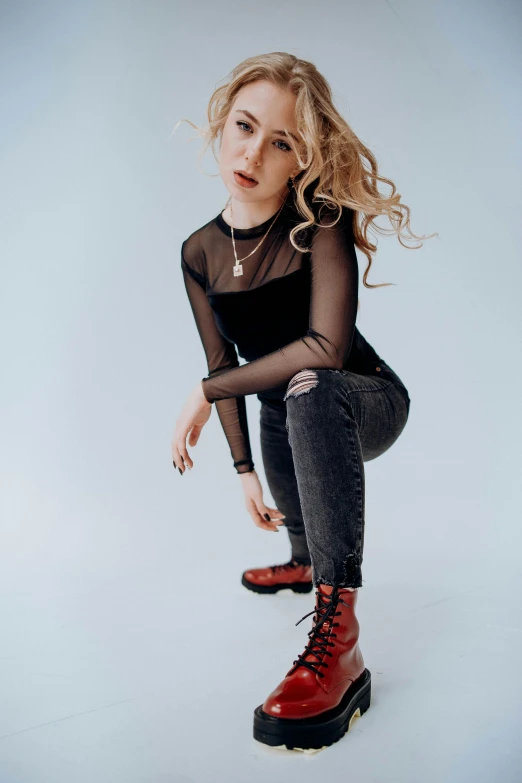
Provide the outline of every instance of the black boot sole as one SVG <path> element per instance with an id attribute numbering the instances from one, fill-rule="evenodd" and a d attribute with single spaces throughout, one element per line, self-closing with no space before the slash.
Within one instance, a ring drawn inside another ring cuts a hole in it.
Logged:
<path id="1" fill-rule="evenodd" d="M 243 574 L 241 582 L 249 590 L 259 593 L 268 593 L 272 594 L 277 592 L 282 589 L 290 589 L 297 593 L 310 593 L 313 589 L 313 582 L 293 583 L 279 583 L 275 585 L 267 586 L 256 585 L 248 581 Z"/>
<path id="2" fill-rule="evenodd" d="M 264 744 L 274 747 L 285 747 L 290 750 L 319 749 L 333 744 L 343 737 L 357 719 L 369 709 L 371 700 L 371 674 L 367 668 L 349 688 L 338 706 L 319 715 L 302 719 L 277 718 L 264 713 L 261 705 L 254 710 L 253 738 Z"/>

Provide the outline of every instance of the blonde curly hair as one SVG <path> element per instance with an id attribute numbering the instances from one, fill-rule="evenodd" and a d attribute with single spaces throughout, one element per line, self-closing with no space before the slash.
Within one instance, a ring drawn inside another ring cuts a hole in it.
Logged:
<path id="1" fill-rule="evenodd" d="M 363 276 L 363 284 L 368 288 L 387 286 L 393 283 L 369 284 L 367 279 L 377 247 L 368 238 L 369 226 L 382 235 L 396 234 L 400 243 L 408 249 L 417 249 L 422 246 L 422 240 L 439 235 L 417 236 L 410 229 L 410 208 L 400 201 L 401 197 L 392 181 L 379 174 L 375 156 L 360 140 L 334 106 L 330 85 L 314 64 L 285 52 L 272 52 L 247 58 L 237 65 L 226 78 L 225 83 L 214 90 L 207 108 L 208 127 L 200 128 L 186 118 L 176 123 L 173 133 L 181 122 L 188 122 L 206 142 L 198 157 L 198 164 L 209 145 L 217 161 L 214 145 L 221 133 L 238 92 L 245 85 L 258 80 L 267 80 L 279 87 L 290 90 L 296 95 L 295 114 L 298 133 L 302 141 L 295 150 L 300 172 L 291 182 L 296 191 L 295 203 L 304 221 L 291 229 L 290 239 L 295 248 L 301 252 L 309 250 L 298 245 L 295 240 L 296 234 L 316 223 L 316 217 L 309 204 L 318 203 L 330 210 L 338 209 L 340 220 L 343 205 L 353 211 L 353 233 L 355 246 L 368 258 L 368 265 Z M 373 219 L 386 213 L 393 228 L 385 229 L 378 226 Z M 378 182 L 391 186 L 391 193 L 386 196 L 378 191 Z M 417 240 L 420 244 L 410 247 L 404 241 Z"/>

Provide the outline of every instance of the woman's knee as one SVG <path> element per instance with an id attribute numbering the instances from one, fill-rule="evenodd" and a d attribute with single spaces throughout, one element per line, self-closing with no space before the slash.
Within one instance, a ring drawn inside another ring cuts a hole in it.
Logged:
<path id="1" fill-rule="evenodd" d="M 284 399 L 285 402 L 288 397 L 296 397 L 309 392 L 318 385 L 319 381 L 318 375 L 316 370 L 304 369 L 295 374 L 290 380 L 288 384 Z"/>
<path id="2" fill-rule="evenodd" d="M 342 377 L 342 372 L 335 369 L 323 368 L 317 369 L 304 369 L 295 374 L 290 380 L 288 384 L 284 399 L 285 402 L 289 397 L 298 397 L 304 394 L 310 393 L 314 389 L 321 385 L 325 386 L 324 382 L 332 377 Z"/>

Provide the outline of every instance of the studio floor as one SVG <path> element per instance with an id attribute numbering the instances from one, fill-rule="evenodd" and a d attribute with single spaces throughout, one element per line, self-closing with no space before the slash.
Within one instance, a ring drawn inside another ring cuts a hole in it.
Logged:
<path id="1" fill-rule="evenodd" d="M 137 572 L 115 565 L 114 574 L 88 588 L 87 579 L 71 572 L 69 586 L 61 577 L 59 593 L 42 568 L 18 584 L 13 570 L 9 596 L 3 590 L 2 609 L 0 780 L 6 783 L 213 783 L 217 781 L 262 783 L 309 782 L 330 779 L 410 783 L 517 782 L 521 768 L 520 729 L 522 722 L 520 662 L 522 658 L 521 578 L 497 562 L 493 579 L 474 566 L 449 561 L 444 567 L 445 580 L 437 578 L 439 564 L 432 562 L 403 563 L 409 579 L 392 579 L 390 566 L 373 564 L 368 584 L 359 591 L 360 646 L 372 677 L 372 706 L 337 744 L 313 754 L 269 748 L 252 739 L 252 712 L 284 675 L 304 644 L 312 619 L 294 624 L 313 607 L 313 594 L 256 595 L 241 587 L 237 564 L 207 566 L 205 581 L 195 581 L 188 565 L 174 572 L 166 555 Z"/>

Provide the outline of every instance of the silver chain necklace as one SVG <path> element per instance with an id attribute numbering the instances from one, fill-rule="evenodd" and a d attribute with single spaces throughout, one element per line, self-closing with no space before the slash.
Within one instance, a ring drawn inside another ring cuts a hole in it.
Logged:
<path id="1" fill-rule="evenodd" d="M 234 229 L 232 225 L 230 226 L 235 262 L 233 266 L 233 275 L 238 276 L 243 275 L 243 269 L 241 262 L 245 260 L 256 252 L 263 242 L 268 234 L 271 228 L 277 219 L 286 202 L 286 197 L 280 208 L 265 234 L 255 248 L 248 255 L 241 259 L 238 259 L 236 249 L 234 235 Z M 230 200 L 230 208 L 231 218 L 233 221 L 232 208 L 232 203 Z"/>

